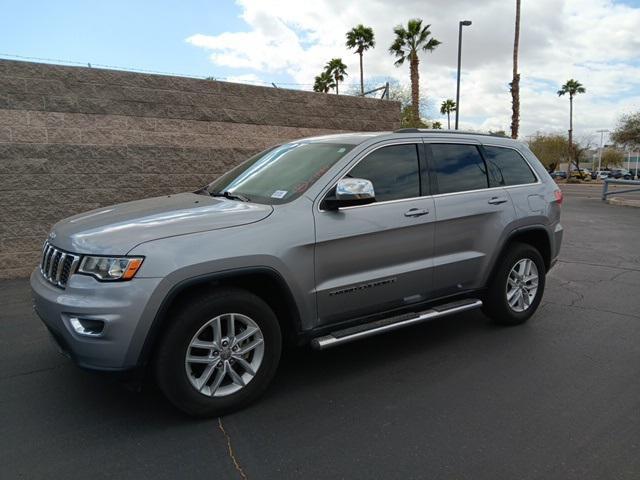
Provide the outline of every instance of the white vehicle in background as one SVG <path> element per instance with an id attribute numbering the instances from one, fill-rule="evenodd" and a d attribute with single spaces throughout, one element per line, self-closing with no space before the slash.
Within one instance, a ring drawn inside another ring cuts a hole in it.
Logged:
<path id="1" fill-rule="evenodd" d="M 601 180 L 608 178 L 610 173 L 608 170 L 597 170 L 595 173 L 596 176 L 595 177 L 596 179 Z"/>

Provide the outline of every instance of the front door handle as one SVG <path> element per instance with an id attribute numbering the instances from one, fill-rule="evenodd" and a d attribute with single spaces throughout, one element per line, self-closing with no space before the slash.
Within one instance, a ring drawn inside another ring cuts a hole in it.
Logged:
<path id="1" fill-rule="evenodd" d="M 430 210 L 424 209 L 413 208 L 404 213 L 405 218 L 406 217 L 416 217 L 428 214 Z"/>
<path id="2" fill-rule="evenodd" d="M 507 198 L 503 197 L 493 197 L 488 201 L 488 203 L 493 205 L 497 205 L 508 202 Z"/>

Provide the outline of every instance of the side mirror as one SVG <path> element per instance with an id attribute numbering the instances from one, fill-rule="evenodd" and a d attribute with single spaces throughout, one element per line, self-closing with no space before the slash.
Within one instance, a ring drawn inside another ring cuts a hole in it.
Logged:
<path id="1" fill-rule="evenodd" d="M 341 178 L 338 182 L 335 189 L 335 194 L 327 197 L 323 203 L 323 208 L 330 210 L 336 210 L 342 207 L 362 205 L 370 204 L 375 202 L 375 194 L 373 184 L 368 179 L 352 178 Z"/>

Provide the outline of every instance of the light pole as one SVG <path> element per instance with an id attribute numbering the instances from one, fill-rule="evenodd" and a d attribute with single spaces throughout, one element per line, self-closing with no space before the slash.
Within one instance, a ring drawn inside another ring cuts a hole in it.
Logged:
<path id="1" fill-rule="evenodd" d="M 601 166 L 603 147 L 604 133 L 608 133 L 609 131 L 610 130 L 602 129 L 604 130 L 599 130 L 596 132 L 601 134 L 601 144 L 599 154 L 598 168 L 598 172 L 602 171 L 601 170 Z"/>
<path id="2" fill-rule="evenodd" d="M 459 30 L 458 53 L 457 76 L 456 104 L 455 125 L 455 130 L 458 130 L 459 111 L 460 99 L 459 101 L 460 93 L 460 86 L 461 64 L 461 59 L 462 37 L 462 27 L 472 25 L 472 22 L 468 20 L 464 20 L 459 22 Z"/>

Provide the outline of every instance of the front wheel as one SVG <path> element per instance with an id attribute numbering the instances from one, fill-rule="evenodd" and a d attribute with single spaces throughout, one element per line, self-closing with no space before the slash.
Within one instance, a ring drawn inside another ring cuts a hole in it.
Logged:
<path id="1" fill-rule="evenodd" d="M 224 415 L 245 406 L 260 396 L 267 387 L 276 371 L 281 351 L 281 334 L 278 322 L 273 312 L 262 299 L 244 290 L 228 289 L 191 301 L 171 318 L 171 324 L 161 339 L 155 363 L 156 376 L 160 389 L 173 404 L 188 414 L 205 417 Z"/>
<path id="2" fill-rule="evenodd" d="M 546 270 L 543 260 L 538 250 L 529 244 L 513 243 L 498 265 L 489 285 L 483 306 L 484 313 L 497 323 L 505 325 L 516 325 L 527 321 L 535 312 L 539 305 L 544 291 Z"/>

